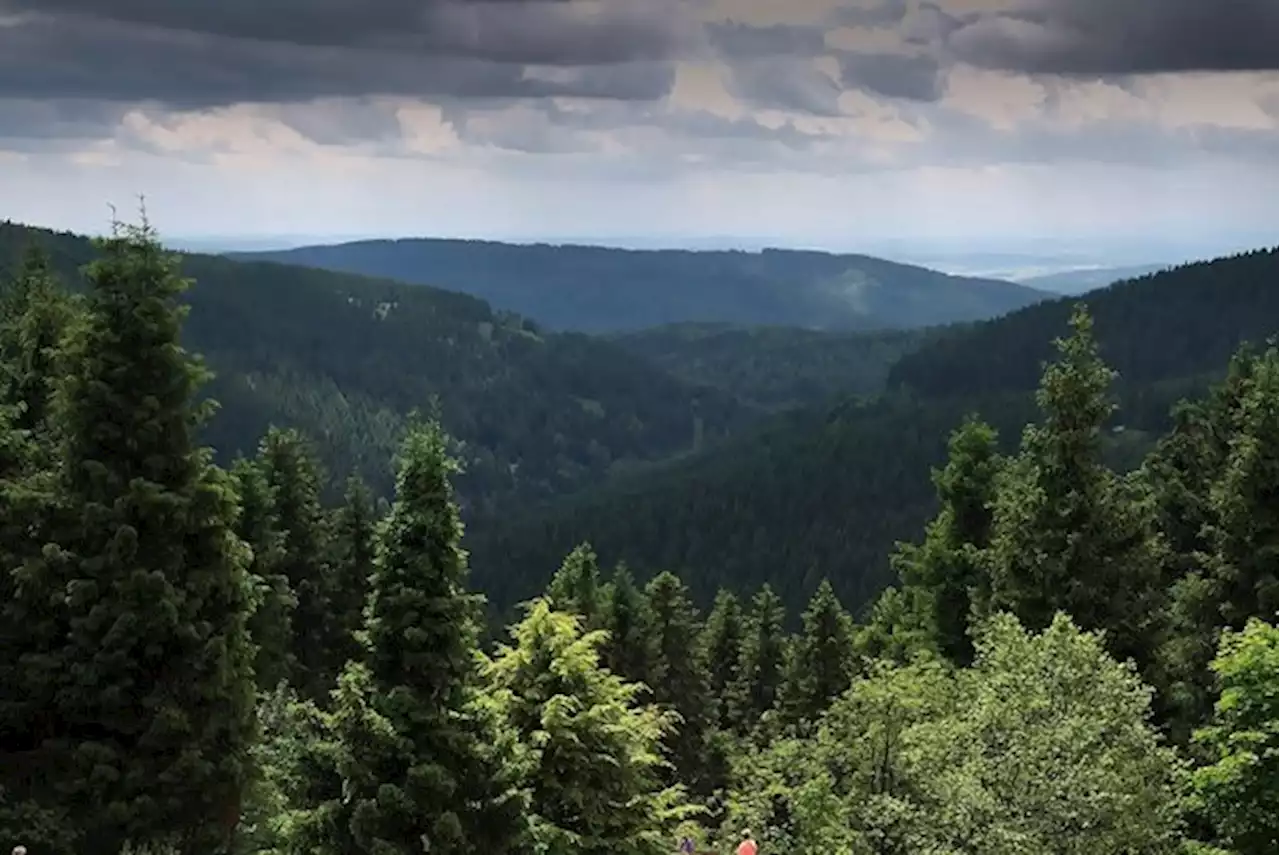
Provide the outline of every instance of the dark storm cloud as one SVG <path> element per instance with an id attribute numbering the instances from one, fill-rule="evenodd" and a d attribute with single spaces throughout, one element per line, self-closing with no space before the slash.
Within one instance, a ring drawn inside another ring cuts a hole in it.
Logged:
<path id="1" fill-rule="evenodd" d="M 944 76 L 937 59 L 929 55 L 890 54 L 842 52 L 837 57 L 840 66 L 842 83 L 847 87 L 860 89 L 886 97 L 918 101 L 937 101 L 945 93 Z"/>
<path id="2" fill-rule="evenodd" d="M 0 6 L 55 17 L 70 16 L 237 39 L 303 46 L 386 49 L 518 63 L 577 65 L 669 58 L 687 47 L 691 32 L 669 2 L 632 3 L 625 0 L 431 0 L 9 0 Z"/>
<path id="3" fill-rule="evenodd" d="M 1276 35 L 1278 20 L 1276 0 L 1027 0 L 1024 7 L 1011 14 L 968 17 L 948 38 L 948 46 L 958 59 L 988 68 L 1033 73 L 1087 76 L 1105 76 L 1169 72 L 1226 71 L 1272 71 L 1279 67 Z"/>
<path id="4" fill-rule="evenodd" d="M 777 59 L 732 62 L 726 84 L 731 95 L 754 106 L 824 116 L 840 116 L 839 100 L 843 90 L 840 85 L 806 59 L 777 58 Z"/>
<path id="5" fill-rule="evenodd" d="M 448 96 L 463 98 L 571 96 L 638 99 L 661 98 L 670 88 L 674 74 L 666 63 L 635 62 L 598 69 L 579 67 L 563 69 L 558 75 L 540 74 L 521 65 L 467 57 L 400 50 L 310 46 L 242 39 L 83 17 L 32 16 L 13 25 L 0 26 L 0 97 L 40 99 L 66 98 L 123 102 L 155 102 L 178 109 L 194 109 L 238 103 L 298 102 L 319 98 L 381 95 Z"/>

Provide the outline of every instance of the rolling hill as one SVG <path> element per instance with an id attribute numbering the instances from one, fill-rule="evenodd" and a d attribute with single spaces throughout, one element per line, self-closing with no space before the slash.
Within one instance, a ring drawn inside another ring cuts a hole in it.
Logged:
<path id="1" fill-rule="evenodd" d="M 253 450 L 268 424 L 299 427 L 314 440 L 335 478 L 356 468 L 382 493 L 390 487 L 390 461 L 408 412 L 435 409 L 457 441 L 466 470 L 459 483 L 460 494 L 473 512 L 558 495 L 595 482 L 619 467 L 649 463 L 693 450 L 745 425 L 756 414 L 729 394 L 685 383 L 617 345 L 580 334 L 549 334 L 517 315 L 496 311 L 476 297 L 430 288 L 270 262 L 239 262 L 216 256 L 181 254 L 182 273 L 197 282 L 186 296 L 191 308 L 184 335 L 187 346 L 204 355 L 217 376 L 207 391 L 222 404 L 205 436 L 224 459 Z M 18 263 L 27 244 L 43 245 L 63 278 L 78 288 L 80 267 L 96 256 L 88 238 L 0 222 L 0 283 Z"/>
<path id="2" fill-rule="evenodd" d="M 952 276 L 929 269 L 866 256 L 769 249 L 761 251 L 628 250 L 585 246 L 518 245 L 476 240 L 403 239 L 304 247 L 280 251 L 231 254 L 233 258 L 269 260 L 433 285 L 472 294 L 552 328 L 596 333 L 628 331 L 674 323 L 707 322 L 846 330 L 921 327 L 993 317 L 1046 298 L 1045 292 L 1000 280 Z"/>
<path id="3" fill-rule="evenodd" d="M 1146 264 L 1117 267 L 1080 268 L 1033 276 L 1017 278 L 1015 281 L 1027 286 L 1056 294 L 1069 295 L 1077 295 L 1109 285 L 1115 282 L 1155 273 L 1173 266 L 1169 264 Z"/>
<path id="4" fill-rule="evenodd" d="M 540 589 L 565 552 L 588 539 L 606 561 L 622 560 L 642 574 L 667 569 L 679 572 L 704 603 L 722 583 L 744 591 L 767 580 L 793 610 L 809 598 L 822 575 L 828 576 L 846 605 L 862 607 L 891 579 L 887 559 L 896 540 L 918 537 L 935 506 L 929 470 L 943 460 L 948 435 L 967 413 L 976 412 L 997 428 L 1006 447 L 1016 443 L 1022 426 L 1035 417 L 1033 393 L 1053 338 L 1065 334 L 1074 299 L 1059 299 L 968 328 L 949 331 L 902 358 L 890 374 L 891 392 L 878 398 L 800 410 L 780 416 L 757 434 L 742 436 L 676 465 L 611 483 L 540 507 L 520 519 L 478 520 L 469 530 L 475 579 L 502 608 Z M 1121 374 L 1116 390 L 1121 406 L 1108 447 L 1116 466 L 1133 466 L 1148 447 L 1151 433 L 1165 428 L 1171 404 L 1206 388 L 1241 343 L 1266 341 L 1277 330 L 1277 255 L 1272 249 L 1198 264 L 1117 284 L 1087 296 L 1102 354 Z"/>
<path id="5" fill-rule="evenodd" d="M 899 359 L 941 334 L 941 328 L 855 332 L 822 331 L 787 327 L 739 327 L 723 324 L 674 324 L 610 336 L 611 341 L 691 384 L 720 389 L 751 405 L 770 412 L 819 403 L 838 395 L 872 396 L 883 391 L 891 368 Z"/>

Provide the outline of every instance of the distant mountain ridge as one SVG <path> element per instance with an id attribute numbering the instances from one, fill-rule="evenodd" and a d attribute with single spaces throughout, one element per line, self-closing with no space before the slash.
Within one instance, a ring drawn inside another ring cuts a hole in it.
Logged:
<path id="1" fill-rule="evenodd" d="M 761 251 L 644 250 L 421 238 L 311 246 L 268 252 L 228 253 L 230 258 L 268 260 L 427 285 L 468 293 L 554 329 L 593 333 L 622 332 L 678 323 L 724 323 L 747 326 L 770 325 L 835 330 L 906 329 L 991 318 L 1048 298 L 1045 292 L 1002 280 L 950 275 L 922 267 L 867 256 L 772 248 Z"/>

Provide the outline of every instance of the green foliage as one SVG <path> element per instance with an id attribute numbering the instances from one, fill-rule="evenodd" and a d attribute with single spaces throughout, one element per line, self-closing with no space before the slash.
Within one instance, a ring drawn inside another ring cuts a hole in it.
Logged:
<path id="1" fill-rule="evenodd" d="M 1100 457 L 1103 428 L 1115 407 L 1108 395 L 1113 372 L 1099 358 L 1088 314 L 1082 305 L 1072 317 L 1073 335 L 1058 342 L 1060 360 L 1046 366 L 1038 398 L 1043 421 L 1025 429 L 1020 454 L 1002 471 L 995 499 L 989 559 L 992 607 L 1011 611 L 1032 630 L 1046 628 L 1057 611 L 1065 611 L 1088 629 L 1107 629 L 1110 644 L 1117 655 L 1148 664 L 1153 646 L 1153 620 L 1161 604 L 1147 505 L 1136 481 L 1115 475 Z"/>
<path id="2" fill-rule="evenodd" d="M 853 623 L 841 605 L 829 583 L 824 579 L 802 616 L 802 632 L 789 647 L 784 682 L 779 693 L 779 704 L 784 723 L 795 725 L 815 722 L 830 703 L 848 689 L 854 670 Z"/>
<path id="3" fill-rule="evenodd" d="M 490 702 L 519 737 L 519 779 L 528 797 L 531 838 L 527 851 L 549 855 L 669 855 L 676 825 L 690 815 L 680 788 L 663 786 L 662 741 L 674 726 L 673 716 L 655 706 L 639 704 L 640 687 L 599 666 L 598 649 L 604 637 L 601 631 L 582 633 L 578 617 L 551 610 L 543 599 L 529 604 L 527 616 L 511 630 L 512 645 L 501 647 L 487 668 Z"/>
<path id="4" fill-rule="evenodd" d="M 1208 820 L 1217 837 L 1217 842 L 1241 855 L 1258 855 L 1275 851 L 1278 844 L 1276 794 L 1280 787 L 1280 760 L 1278 722 L 1280 715 L 1280 694 L 1277 689 L 1278 654 L 1276 628 L 1252 618 L 1241 632 L 1223 632 L 1219 652 L 1212 665 L 1220 690 L 1210 725 L 1196 732 L 1195 744 L 1205 752 L 1210 762 L 1194 771 L 1192 778 L 1193 807 Z"/>
<path id="5" fill-rule="evenodd" d="M 724 728 L 729 726 L 730 708 L 727 700 L 731 688 L 739 680 L 739 655 L 746 629 L 745 620 L 740 602 L 732 590 L 723 588 L 718 591 L 702 632 L 700 642 L 708 669 L 708 687 L 713 706 L 712 719 L 717 727 Z"/>
<path id="6" fill-rule="evenodd" d="M 974 668 L 954 673 L 934 659 L 903 667 L 878 665 L 829 710 L 814 740 L 781 740 L 739 764 L 727 831 L 745 825 L 765 829 L 761 842 L 775 851 L 889 853 L 974 851 L 988 853 L 1171 852 L 1178 838 L 1177 760 L 1147 721 L 1150 693 L 1130 669 L 1111 660 L 1098 636 L 1081 633 L 1063 616 L 1041 634 L 1028 634 L 1010 616 L 998 616 L 980 630 Z"/>
<path id="7" fill-rule="evenodd" d="M 332 541 L 330 545 L 333 553 L 330 563 L 332 568 L 331 587 L 329 594 L 329 619 L 336 623 L 333 642 L 332 660 L 339 663 L 358 658 L 360 651 L 357 634 L 364 624 L 364 613 L 369 578 L 373 569 L 376 535 L 377 515 L 371 491 L 359 476 L 352 476 L 348 480 L 342 505 L 331 516 Z"/>
<path id="8" fill-rule="evenodd" d="M 605 626 L 608 636 L 601 649 L 601 661 L 609 670 L 630 682 L 642 683 L 650 673 L 655 654 L 647 601 L 635 583 L 630 571 L 624 566 L 618 565 L 605 592 Z"/>
<path id="9" fill-rule="evenodd" d="M 728 691 L 729 715 L 731 727 L 741 736 L 752 733 L 766 714 L 773 710 L 777 702 L 783 679 L 787 640 L 784 632 L 785 608 L 777 596 L 767 584 L 760 588 L 752 600 L 738 657 L 737 678 Z"/>
<path id="10" fill-rule="evenodd" d="M 580 544 L 569 553 L 548 586 L 546 597 L 552 608 L 581 616 L 587 629 L 598 629 L 603 625 L 606 592 L 602 586 L 597 558 L 589 544 Z"/>
<path id="11" fill-rule="evenodd" d="M 697 612 L 682 581 L 673 573 L 665 572 L 654 577 L 644 589 L 653 654 L 645 682 L 651 689 L 654 702 L 678 715 L 678 724 L 665 741 L 666 755 L 672 764 L 673 779 L 697 785 L 698 789 L 709 792 L 703 777 L 709 716 L 709 678 L 704 653 L 698 642 L 701 627 Z"/>
<path id="12" fill-rule="evenodd" d="M 969 418 L 950 437 L 947 465 L 932 474 L 941 507 L 937 516 L 926 528 L 922 545 L 900 544 L 892 562 L 908 594 L 922 611 L 921 618 L 938 650 L 958 665 L 968 665 L 974 650 L 968 631 L 971 615 L 985 611 L 991 595 L 989 575 L 983 565 L 984 553 L 990 542 L 996 479 L 1003 463 L 997 452 L 996 433 L 980 420 Z"/>
<path id="13" fill-rule="evenodd" d="M 176 301 L 186 285 L 147 227 L 120 226 L 101 246 L 104 257 L 89 268 L 88 315 L 67 342 L 69 371 L 59 386 L 49 418 L 56 420 L 62 463 L 53 475 L 56 491 L 39 550 L 29 550 L 15 574 L 9 617 L 40 616 L 30 630 L 40 647 L 19 659 L 17 688 L 30 688 L 41 725 L 28 722 L 1 784 L 12 799 L 38 806 L 28 817 L 73 817 L 55 839 L 39 839 L 36 827 L 5 830 L 37 847 L 59 847 L 73 829 L 77 853 L 115 853 L 127 842 L 168 841 L 184 852 L 209 852 L 229 837 L 245 779 L 252 731 L 252 650 L 246 630 L 250 594 L 243 547 L 232 531 L 237 506 L 231 484 L 193 439 L 201 417 L 194 395 L 206 372 L 178 346 L 182 310 Z"/>

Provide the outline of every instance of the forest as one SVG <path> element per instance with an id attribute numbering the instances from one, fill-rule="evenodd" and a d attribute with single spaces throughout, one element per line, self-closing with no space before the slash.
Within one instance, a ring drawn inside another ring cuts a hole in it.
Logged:
<path id="1" fill-rule="evenodd" d="M 0 808 L 0 842 L 39 855 L 538 853 L 549 855 L 668 855 L 687 838 L 699 852 L 728 853 L 748 832 L 766 853 L 982 853 L 1151 853 L 1255 855 L 1277 848 L 1277 356 L 1274 340 L 1243 347 L 1224 319 L 1213 342 L 1235 340 L 1208 382 L 1174 405 L 1134 465 L 1114 465 L 1116 400 L 1141 392 L 1118 382 L 1101 335 L 1105 310 L 1080 303 L 1045 321 L 1047 355 L 1027 400 L 1012 389 L 1008 414 L 1026 414 L 1012 444 L 962 402 L 945 397 L 916 435 L 939 429 L 946 453 L 931 474 L 933 516 L 885 552 L 894 582 L 853 610 L 838 591 L 846 566 L 814 564 L 812 594 L 796 608 L 766 579 L 725 575 L 708 601 L 677 571 L 634 573 L 582 542 L 565 549 L 549 582 L 523 597 L 510 624 L 493 633 L 470 569 L 455 481 L 457 446 L 430 412 L 407 417 L 396 448 L 394 489 L 383 507 L 354 472 L 340 501 L 326 503 L 316 448 L 300 430 L 267 428 L 254 452 L 221 466 L 204 440 L 209 370 L 184 344 L 184 325 L 200 323 L 175 259 L 148 226 L 119 225 L 84 271 L 82 292 L 66 295 L 49 261 L 33 251 L 4 289 L 0 319 Z M 782 416 L 760 441 L 805 424 L 883 418 L 885 443 L 900 441 L 913 403 L 908 393 Z M 1222 354 L 1166 342 L 1174 379 L 1206 373 L 1198 360 Z"/>
<path id="2" fill-rule="evenodd" d="M 905 329 L 990 318 L 1047 298 L 1046 292 L 1002 280 L 947 275 L 930 269 L 868 256 L 779 249 L 742 251 L 632 250 L 595 246 L 506 244 L 490 241 L 415 238 L 365 241 L 264 252 L 232 253 L 237 260 L 266 260 L 386 278 L 462 291 L 557 330 L 603 333 L 630 332 L 663 325 L 716 322 L 745 326 L 778 325 L 829 330 Z"/>

